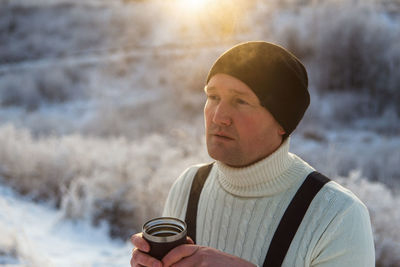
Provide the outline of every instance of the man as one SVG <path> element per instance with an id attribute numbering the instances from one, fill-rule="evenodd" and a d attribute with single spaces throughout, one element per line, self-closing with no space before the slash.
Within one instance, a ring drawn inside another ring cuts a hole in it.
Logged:
<path id="1" fill-rule="evenodd" d="M 289 152 L 290 135 L 302 118 L 309 104 L 308 80 L 305 68 L 295 56 L 280 46 L 265 42 L 246 42 L 231 48 L 218 58 L 209 72 L 205 89 L 207 99 L 204 110 L 207 149 L 210 156 L 216 160 L 201 190 L 196 217 L 196 245 L 189 239 L 190 244 L 180 246 L 170 251 L 161 262 L 145 254 L 149 246 L 139 233 L 131 237 L 135 248 L 132 254 L 131 266 L 262 266 L 281 221 L 286 209 L 303 183 L 314 169 L 297 156 Z M 374 266 L 374 246 L 368 211 L 361 201 L 348 190 L 332 181 L 325 184 L 316 194 L 309 205 L 293 238 L 289 241 L 290 247 L 285 251 L 282 266 L 346 266 L 359 267 Z M 192 182 L 201 164 L 186 170 L 173 185 L 166 202 L 163 215 L 185 219 Z M 274 247 L 279 252 L 279 245 Z"/>

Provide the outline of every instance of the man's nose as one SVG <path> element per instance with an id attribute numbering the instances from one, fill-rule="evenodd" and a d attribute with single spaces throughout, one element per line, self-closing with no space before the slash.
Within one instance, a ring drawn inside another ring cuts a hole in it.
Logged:
<path id="1" fill-rule="evenodd" d="M 220 102 L 216 108 L 215 111 L 213 118 L 213 122 L 218 125 L 227 126 L 231 125 L 232 121 L 230 109 L 226 103 Z"/>

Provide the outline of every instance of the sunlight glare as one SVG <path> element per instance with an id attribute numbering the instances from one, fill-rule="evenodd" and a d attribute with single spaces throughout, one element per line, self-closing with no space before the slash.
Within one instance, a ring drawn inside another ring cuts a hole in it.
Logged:
<path id="1" fill-rule="evenodd" d="M 207 5 L 210 1 L 208 0 L 178 0 L 178 4 L 180 5 L 180 8 L 187 12 L 201 12 Z"/>

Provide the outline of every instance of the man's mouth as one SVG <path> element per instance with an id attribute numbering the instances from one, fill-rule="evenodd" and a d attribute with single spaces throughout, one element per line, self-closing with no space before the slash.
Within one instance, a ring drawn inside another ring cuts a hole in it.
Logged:
<path id="1" fill-rule="evenodd" d="M 224 133 L 215 133 L 211 135 L 214 136 L 218 138 L 218 139 L 229 140 L 234 140 L 234 138 Z"/>

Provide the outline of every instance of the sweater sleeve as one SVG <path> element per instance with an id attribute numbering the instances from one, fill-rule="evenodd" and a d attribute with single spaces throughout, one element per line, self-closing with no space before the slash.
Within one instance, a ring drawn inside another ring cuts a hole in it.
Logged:
<path id="1" fill-rule="evenodd" d="M 369 214 L 367 208 L 359 201 L 355 201 L 331 221 L 321 237 L 315 248 L 313 260 L 310 266 L 321 267 L 345 266 L 358 267 L 371 267 L 375 266 L 375 252 Z"/>

